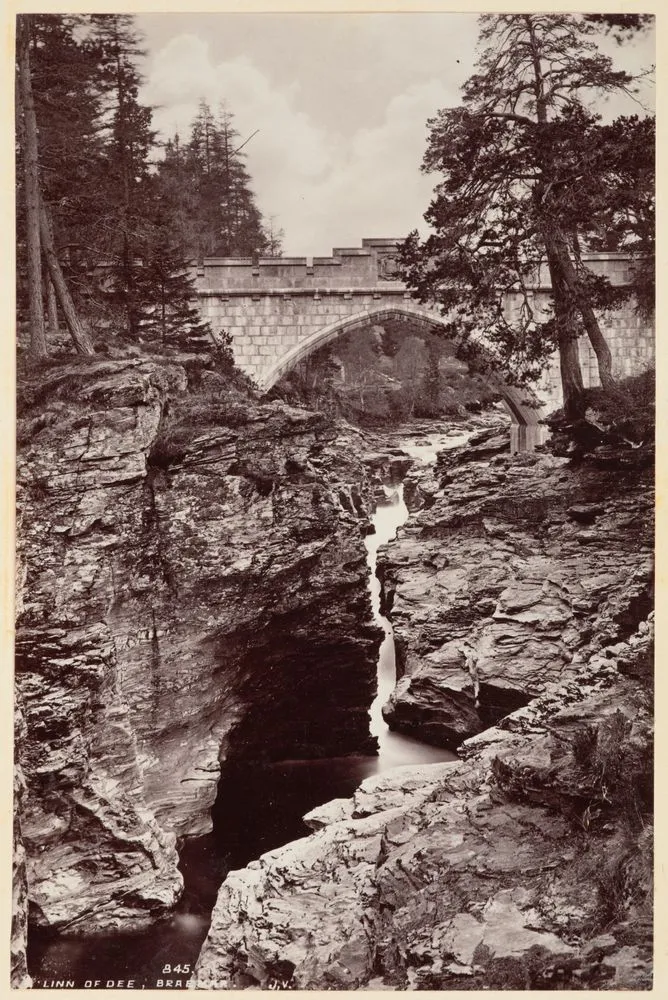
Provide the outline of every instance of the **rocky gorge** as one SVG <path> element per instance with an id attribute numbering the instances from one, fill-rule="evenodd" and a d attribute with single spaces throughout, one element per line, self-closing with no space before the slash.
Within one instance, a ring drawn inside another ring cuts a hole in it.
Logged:
<path id="1" fill-rule="evenodd" d="M 176 846 L 210 828 L 212 807 L 226 774 L 249 773 L 278 761 L 374 752 L 366 715 L 375 691 L 379 630 L 372 619 L 363 541 L 380 481 L 402 477 L 411 519 L 379 556 L 383 611 L 392 618 L 400 679 L 383 713 L 392 729 L 459 752 L 459 762 L 401 769 L 365 780 L 354 796 L 318 806 L 305 819 L 314 834 L 263 855 L 224 879 L 192 984 L 202 988 L 646 988 L 651 978 L 651 784 L 652 486 L 650 468 L 622 470 L 540 454 L 511 455 L 502 421 L 446 454 L 433 470 L 418 470 L 398 444 L 279 401 L 265 403 L 194 357 L 140 358 L 55 367 L 25 387 L 19 416 L 20 588 L 16 681 L 27 724 L 17 734 L 17 914 L 28 906 L 31 926 L 70 935 L 141 929 L 168 915 L 183 890 Z M 24 979 L 25 918 L 16 925 L 16 970 Z M 213 810 L 225 823 L 225 801 Z"/>
<path id="2" fill-rule="evenodd" d="M 224 882 L 197 968 L 196 985 L 202 988 L 382 989 L 648 989 L 652 983 L 651 744 L 653 498 L 651 470 L 601 468 L 594 455 L 580 465 L 548 454 L 509 455 L 507 435 L 487 430 L 463 449 L 442 453 L 434 475 L 409 472 L 404 491 L 415 515 L 385 551 L 382 572 L 385 610 L 392 616 L 401 678 L 383 713 L 391 726 L 435 743 L 459 747 L 460 763 L 408 768 L 365 781 L 352 799 L 334 801 L 305 817 L 314 834 L 260 858 Z"/>

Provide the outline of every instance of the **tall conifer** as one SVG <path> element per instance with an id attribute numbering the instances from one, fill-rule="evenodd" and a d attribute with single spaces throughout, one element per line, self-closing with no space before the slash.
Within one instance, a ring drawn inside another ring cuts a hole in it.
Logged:
<path id="1" fill-rule="evenodd" d="M 91 15 L 92 33 L 91 43 L 96 51 L 99 65 L 99 80 L 104 106 L 102 122 L 106 138 L 105 151 L 107 216 L 104 224 L 108 237 L 107 245 L 113 262 L 111 299 L 123 313 L 130 337 L 138 334 L 142 309 L 143 280 L 138 273 L 140 245 L 147 233 L 146 198 L 150 191 L 149 172 L 149 157 L 156 135 L 151 129 L 151 109 L 141 104 L 137 96 L 142 77 L 136 63 L 145 54 L 131 15 L 117 14 Z"/>

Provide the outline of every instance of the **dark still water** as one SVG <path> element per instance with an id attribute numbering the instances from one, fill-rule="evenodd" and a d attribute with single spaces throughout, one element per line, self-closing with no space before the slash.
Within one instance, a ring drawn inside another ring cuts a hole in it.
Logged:
<path id="1" fill-rule="evenodd" d="M 257 768 L 241 767 L 227 770 L 220 783 L 218 796 L 212 812 L 214 832 L 185 841 L 180 852 L 180 867 L 184 877 L 184 894 L 169 918 L 143 933 L 51 938 L 34 929 L 29 935 L 28 964 L 34 987 L 57 985 L 61 988 L 126 988 L 131 980 L 134 988 L 184 989 L 209 928 L 211 914 L 219 888 L 228 871 L 241 868 L 260 855 L 311 833 L 301 817 L 317 806 L 335 798 L 350 797 L 365 778 L 406 764 L 423 764 L 457 759 L 455 754 L 389 731 L 380 711 L 395 683 L 394 639 L 390 622 L 380 614 L 380 585 L 375 574 L 378 547 L 392 539 L 409 514 L 403 500 L 403 486 L 389 487 L 373 518 L 375 533 L 365 539 L 370 574 L 369 583 L 374 617 L 385 633 L 378 661 L 378 693 L 370 710 L 370 731 L 379 741 L 379 756 L 351 756 L 331 759 L 282 761 Z M 433 462 L 438 448 L 460 444 L 462 439 L 451 435 L 405 449 L 419 462 Z"/>

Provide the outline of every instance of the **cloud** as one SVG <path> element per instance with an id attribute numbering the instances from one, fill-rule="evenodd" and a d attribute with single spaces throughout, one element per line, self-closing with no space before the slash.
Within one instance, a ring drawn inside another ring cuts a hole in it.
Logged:
<path id="1" fill-rule="evenodd" d="M 285 231 L 284 251 L 290 254 L 327 255 L 333 246 L 358 245 L 364 236 L 402 236 L 421 221 L 433 187 L 433 178 L 424 177 L 419 170 L 426 139 L 426 121 L 439 107 L 457 102 L 457 92 L 436 78 L 413 84 L 389 100 L 382 121 L 374 127 L 364 127 L 347 136 L 323 127 L 299 108 L 299 88 L 295 83 L 280 87 L 245 55 L 214 63 L 207 42 L 193 34 L 182 34 L 169 41 L 153 58 L 141 98 L 156 106 L 154 125 L 167 136 L 178 130 L 185 138 L 202 97 L 215 110 L 224 101 L 233 113 L 242 140 L 259 129 L 246 148 L 247 162 L 258 204 L 265 217 L 273 215 Z M 323 87 L 322 102 L 337 99 Z"/>
<path id="2" fill-rule="evenodd" d="M 314 201 L 308 223 L 312 231 L 305 233 L 308 243 L 318 238 L 315 229 L 330 232 L 336 245 L 356 245 L 361 237 L 400 237 L 416 226 L 420 228 L 423 214 L 429 203 L 435 179 L 419 172 L 427 136 L 426 122 L 439 108 L 456 101 L 456 96 L 439 81 L 433 80 L 425 83 L 413 85 L 389 102 L 383 122 L 378 127 L 359 130 L 353 137 L 350 147 L 335 168 L 310 194 Z"/>

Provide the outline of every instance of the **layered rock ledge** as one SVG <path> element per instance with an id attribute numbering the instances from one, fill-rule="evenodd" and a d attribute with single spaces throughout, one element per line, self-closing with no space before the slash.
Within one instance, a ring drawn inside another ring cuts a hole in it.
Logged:
<path id="1" fill-rule="evenodd" d="M 468 447 L 441 452 L 435 473 L 411 472 L 405 490 L 413 515 L 390 548 L 379 554 L 379 570 L 384 586 L 384 610 L 393 620 L 400 680 L 383 714 L 390 727 L 438 745 L 453 747 L 543 692 L 547 684 L 565 684 L 577 676 L 584 658 L 619 636 L 624 637 L 652 607 L 653 571 L 653 498 L 651 469 L 600 469 L 591 465 L 571 466 L 566 459 L 537 454 L 509 455 L 507 435 L 490 430 L 480 434 Z"/>

